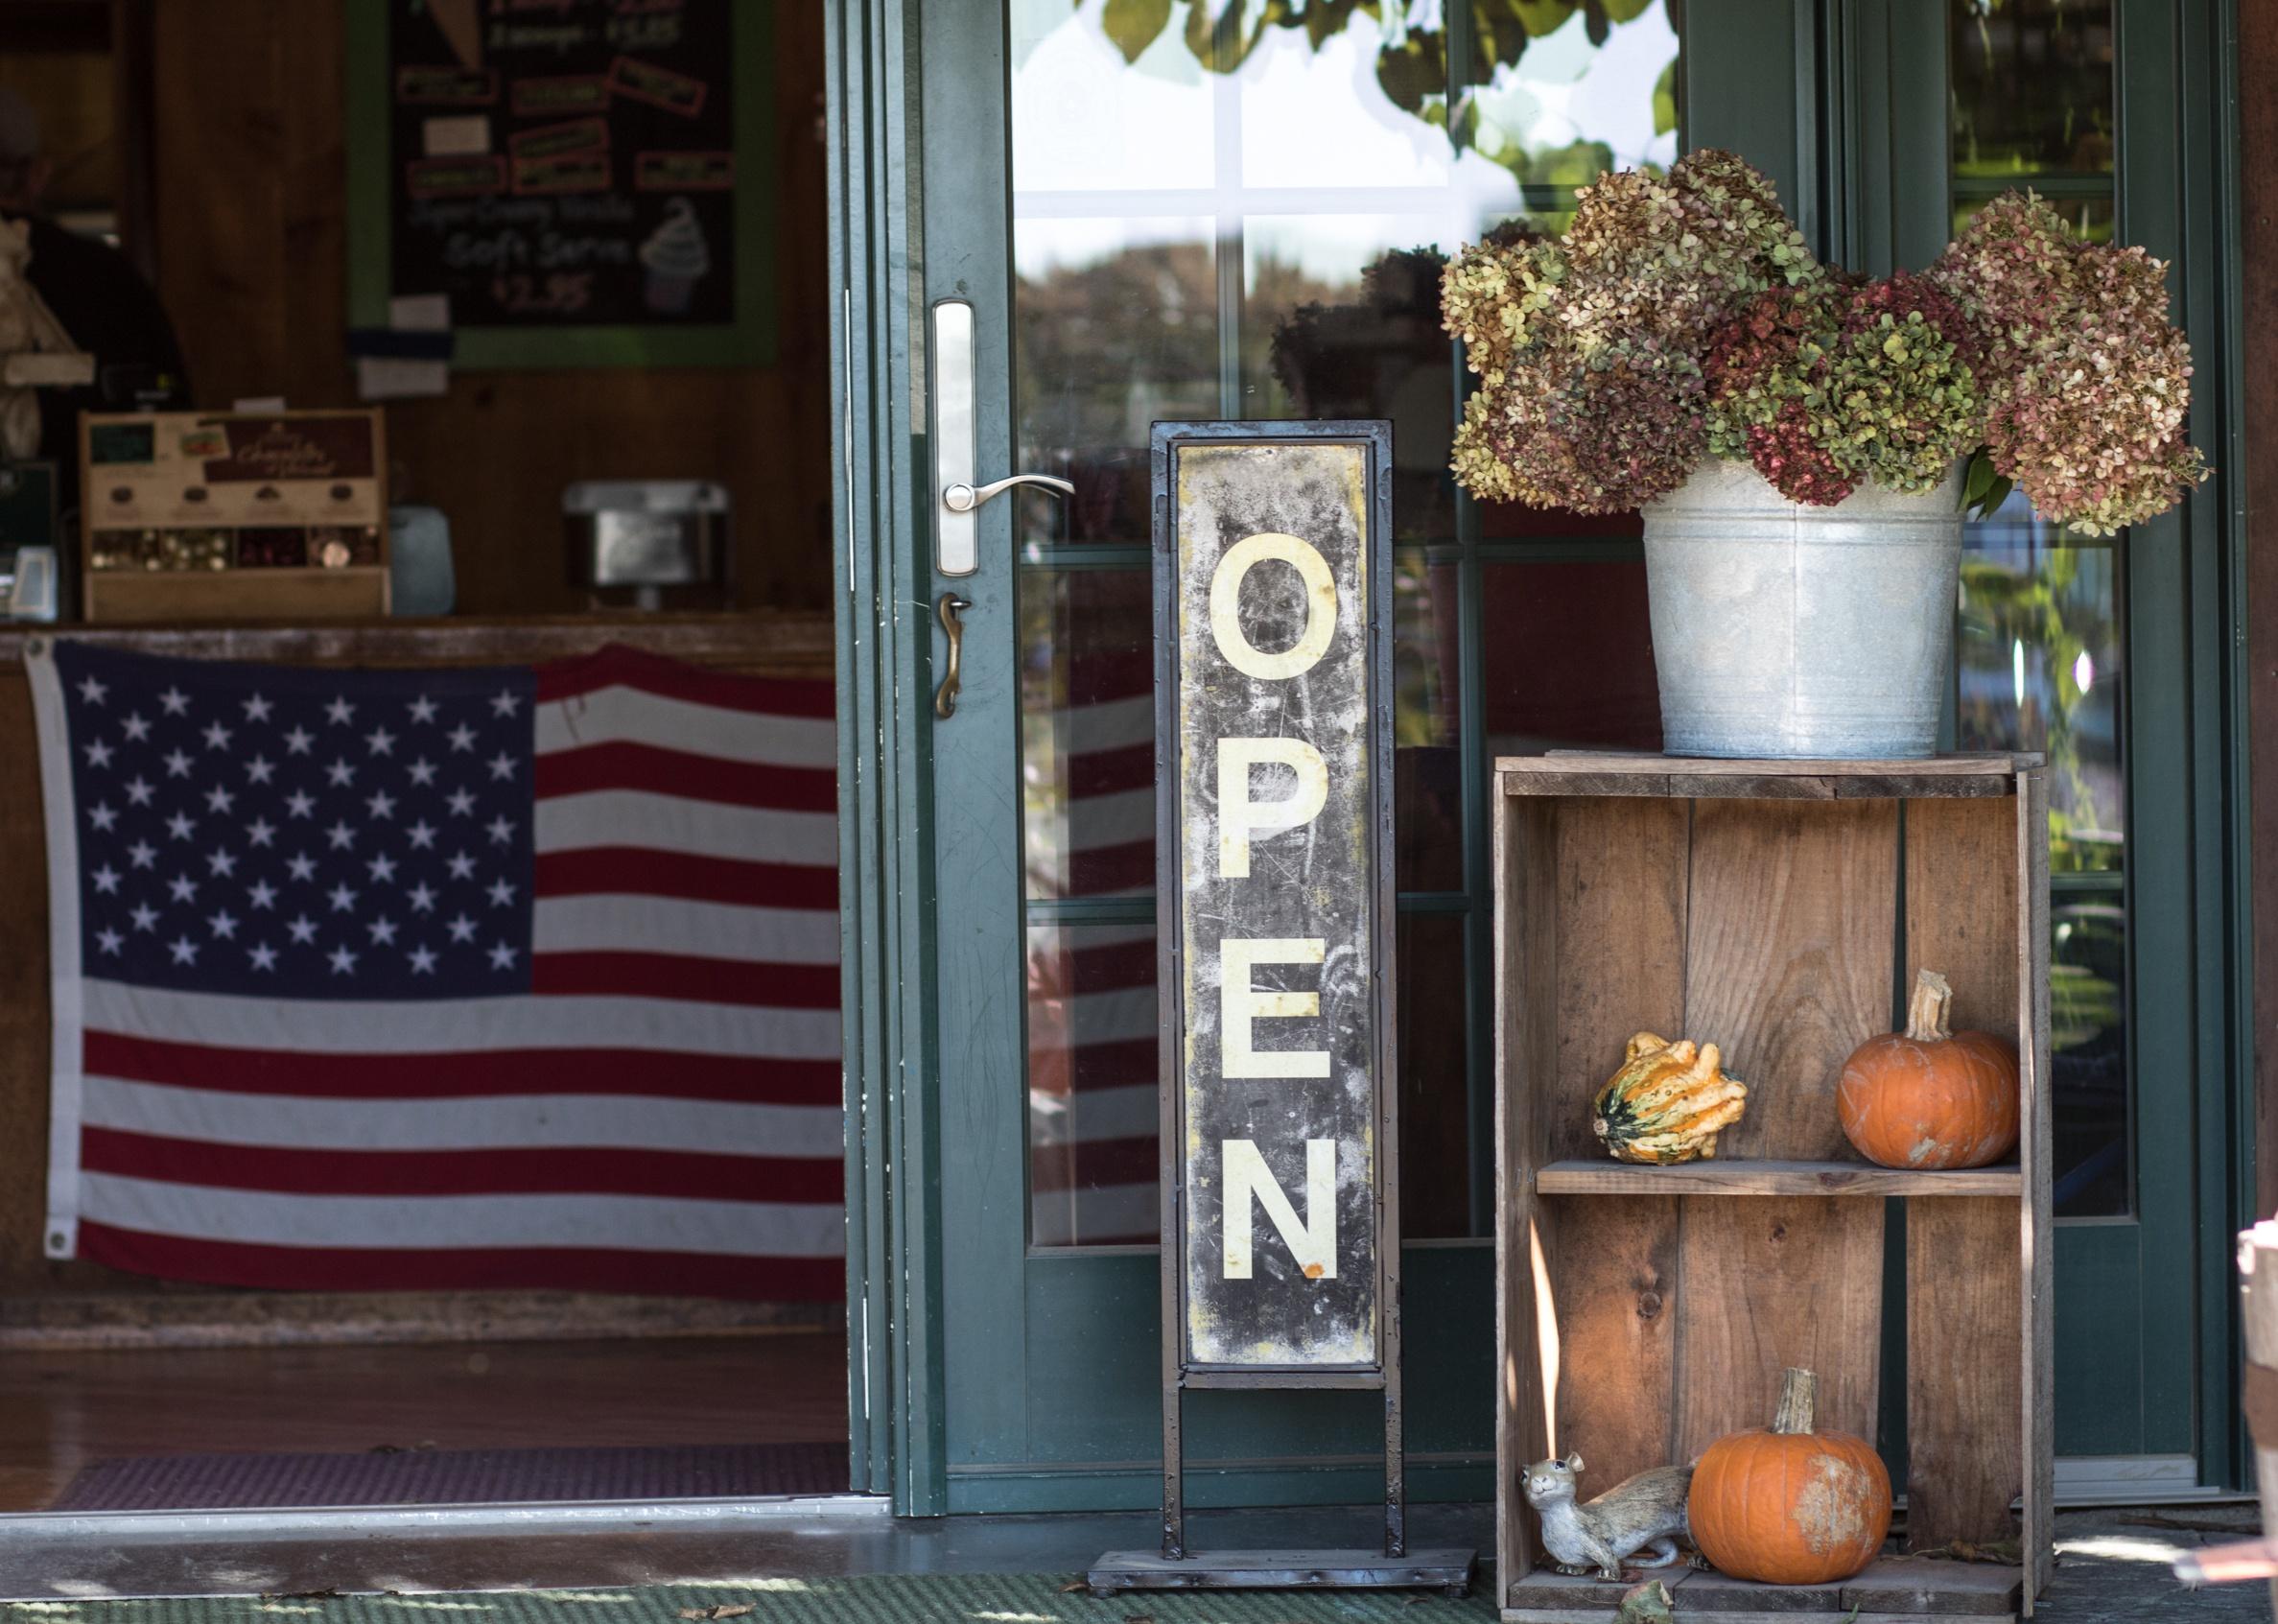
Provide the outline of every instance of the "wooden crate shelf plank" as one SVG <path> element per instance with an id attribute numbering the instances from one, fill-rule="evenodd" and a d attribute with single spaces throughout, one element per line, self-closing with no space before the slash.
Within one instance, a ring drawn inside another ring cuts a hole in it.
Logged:
<path id="1" fill-rule="evenodd" d="M 1874 1194 L 1931 1198 L 2020 1196 L 2024 1188 L 2023 1171 L 2013 1163 L 1973 1169 L 1923 1171 L 1883 1167 L 1852 1161 L 1727 1160 L 1721 1158 L 1668 1166 L 1634 1165 L 1603 1160 L 1563 1159 L 1539 1166 L 1534 1178 L 1538 1195 L 1674 1196 L 1695 1194 L 1799 1195 Z"/>

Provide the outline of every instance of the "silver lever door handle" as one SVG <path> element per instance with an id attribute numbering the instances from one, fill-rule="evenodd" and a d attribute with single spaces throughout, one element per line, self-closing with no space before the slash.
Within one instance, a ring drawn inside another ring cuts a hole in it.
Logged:
<path id="1" fill-rule="evenodd" d="M 942 505 L 953 513 L 969 513 L 1003 491 L 1020 485 L 1033 485 L 1050 489 L 1065 497 L 1074 496 L 1073 482 L 1057 477 L 1035 474 L 1018 474 L 976 487 L 964 482 L 950 483 L 942 493 Z"/>

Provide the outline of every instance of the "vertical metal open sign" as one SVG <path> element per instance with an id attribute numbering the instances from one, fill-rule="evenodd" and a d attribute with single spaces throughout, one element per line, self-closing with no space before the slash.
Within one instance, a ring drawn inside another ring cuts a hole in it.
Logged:
<path id="1" fill-rule="evenodd" d="M 1468 1578 L 1470 1552 L 1406 1553 L 1400 1401 L 1392 741 L 1391 426 L 1383 422 L 1156 424 L 1151 440 L 1154 525 L 1164 1440 L 1162 1552 L 1111 1554 L 1091 1574 L 1093 1589 L 1310 1584 L 1460 1586 Z M 1184 1523 L 1182 1406 L 1185 1392 L 1209 1388 L 1370 1388 L 1385 1393 L 1387 1491 L 1384 1550 L 1187 1554 Z"/>

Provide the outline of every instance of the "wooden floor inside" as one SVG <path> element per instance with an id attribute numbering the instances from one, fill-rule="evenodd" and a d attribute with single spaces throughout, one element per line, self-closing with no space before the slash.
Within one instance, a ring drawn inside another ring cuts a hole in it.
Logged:
<path id="1" fill-rule="evenodd" d="M 848 1437 L 844 1331 L 805 1328 L 760 1334 L 577 1341 L 9 1353 L 0 1357 L 0 1512 L 44 1508 L 82 1468 L 99 1459 L 173 1454 L 584 1446 L 657 1446 L 838 1441 Z"/>

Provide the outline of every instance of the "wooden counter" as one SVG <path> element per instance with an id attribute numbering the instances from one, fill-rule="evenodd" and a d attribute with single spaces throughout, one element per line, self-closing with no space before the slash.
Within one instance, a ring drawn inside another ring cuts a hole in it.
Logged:
<path id="1" fill-rule="evenodd" d="M 409 667 L 535 662 L 581 655 L 613 641 L 721 671 L 830 680 L 834 635 L 829 616 L 809 613 L 756 611 L 737 614 L 606 615 L 529 619 L 459 618 L 300 627 L 59 627 L 11 625 L 0 629 L 0 1300 L 194 1291 L 79 1261 L 54 1262 L 42 1256 L 50 1075 L 48 912 L 43 824 L 30 694 L 20 660 L 26 639 L 59 634 L 108 647 L 173 655 L 298 665 Z"/>

